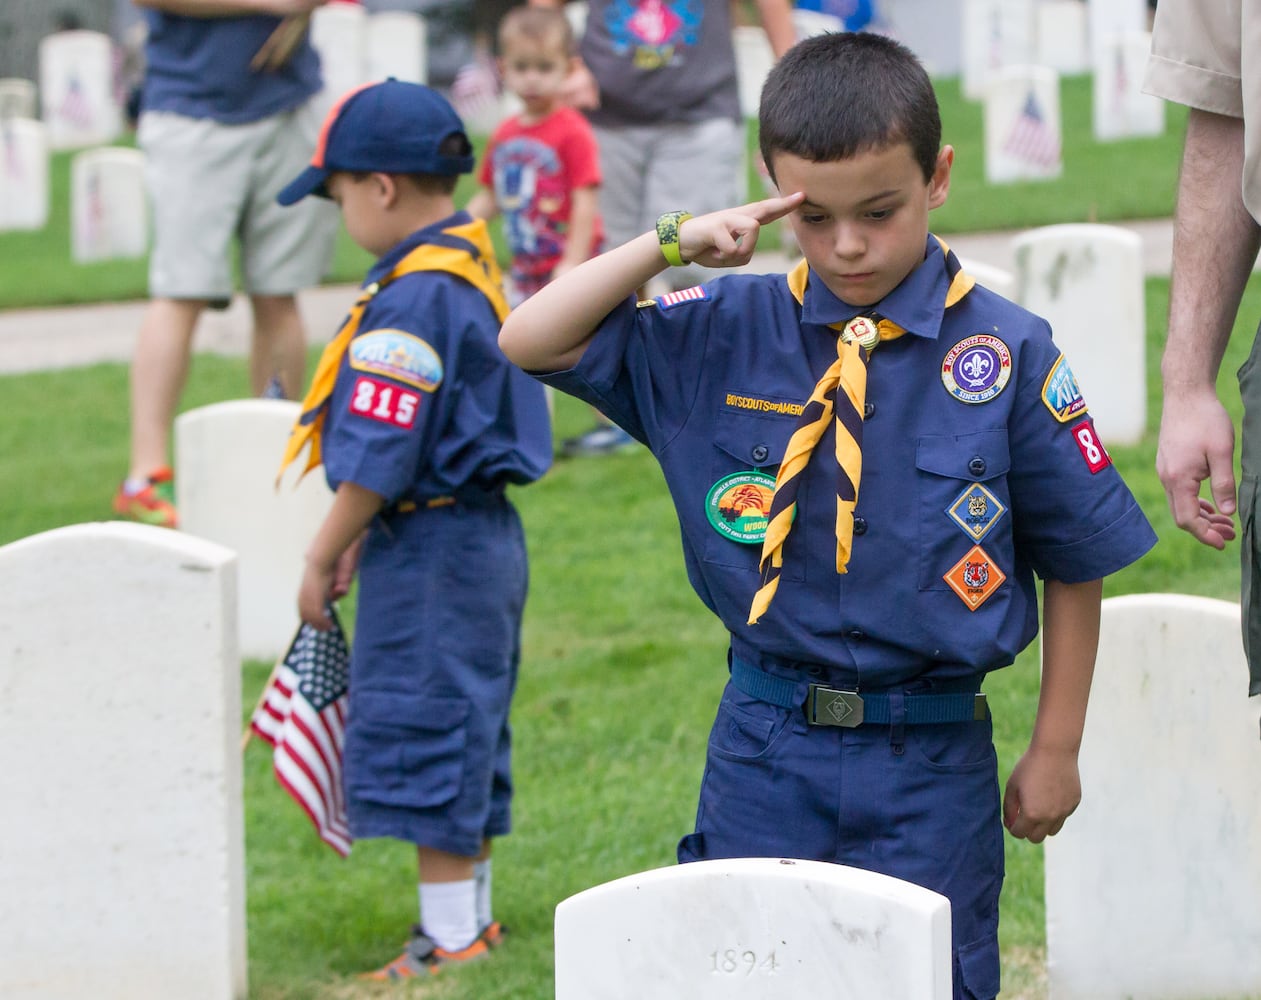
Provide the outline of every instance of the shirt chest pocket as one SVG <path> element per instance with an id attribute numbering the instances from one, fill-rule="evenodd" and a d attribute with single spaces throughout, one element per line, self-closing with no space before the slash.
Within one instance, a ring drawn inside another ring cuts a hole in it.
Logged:
<path id="1" fill-rule="evenodd" d="M 713 451 L 707 478 L 704 516 L 708 523 L 703 549 L 703 559 L 707 562 L 757 573 L 775 477 L 796 424 L 796 418 L 793 414 L 751 415 L 726 413 L 721 414 L 713 432 Z M 786 559 L 782 575 L 786 579 L 803 579 L 803 561 Z M 806 504 L 808 485 L 804 480 L 798 495 L 799 504 Z M 790 535 L 787 545 L 792 546 L 795 539 Z"/>
<path id="2" fill-rule="evenodd" d="M 1006 476 L 1011 467 L 1008 437 L 1005 427 L 964 434 L 923 436 L 917 440 L 916 477 L 919 555 L 918 590 L 951 590 L 944 577 L 978 544 L 1008 577 L 1014 564 L 1011 504 Z"/>

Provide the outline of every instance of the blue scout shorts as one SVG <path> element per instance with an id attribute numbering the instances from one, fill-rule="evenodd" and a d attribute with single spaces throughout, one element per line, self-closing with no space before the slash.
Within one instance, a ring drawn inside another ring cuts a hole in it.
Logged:
<path id="1" fill-rule="evenodd" d="M 726 686 L 711 732 L 694 833 L 680 840 L 678 861 L 756 856 L 829 861 L 893 876 L 929 888 L 951 901 L 955 1000 L 993 1000 L 999 989 L 998 903 L 1004 873 L 1003 830 L 991 719 L 931 724 L 867 724 L 854 728 L 809 725 L 803 708 L 810 683 L 845 689 L 853 679 L 814 665 L 807 670 L 770 668 L 770 674 L 796 679 L 797 708 L 785 708 L 748 695 L 731 683 Z M 929 691 L 925 682 L 906 684 L 905 694 Z"/>
<path id="2" fill-rule="evenodd" d="M 500 494 L 487 503 L 453 505 L 374 519 L 360 561 L 357 623 L 353 640 L 345 750 L 345 783 L 351 832 L 356 838 L 389 837 L 463 856 L 476 856 L 484 840 L 509 833 L 511 795 L 509 708 L 518 674 L 520 625 L 527 587 L 526 549 L 517 511 Z"/>

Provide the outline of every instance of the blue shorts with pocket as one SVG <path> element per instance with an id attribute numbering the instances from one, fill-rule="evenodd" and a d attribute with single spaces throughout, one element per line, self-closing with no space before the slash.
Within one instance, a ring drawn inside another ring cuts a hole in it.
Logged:
<path id="1" fill-rule="evenodd" d="M 351 661 L 349 711 L 345 743 L 345 784 L 351 831 L 356 838 L 390 837 L 462 856 L 476 856 L 484 840 L 510 832 L 511 787 L 509 707 L 517 680 L 521 621 L 527 586 L 526 550 L 520 521 L 513 506 L 502 495 L 487 503 L 454 505 L 375 518 L 360 559 L 358 609 Z"/>
<path id="2" fill-rule="evenodd" d="M 803 708 L 783 708 L 749 695 L 727 684 L 711 732 L 695 830 L 679 842 L 679 862 L 719 858 L 776 857 L 829 861 L 889 875 L 935 890 L 951 900 L 955 1000 L 993 1000 L 999 989 L 998 906 L 1004 871 L 1004 851 L 996 757 L 990 718 L 968 722 L 907 725 L 896 731 L 888 723 L 846 728 L 808 725 Z M 803 705 L 810 682 L 847 690 L 853 681 L 816 666 L 814 676 L 794 667 L 781 675 L 796 678 Z M 905 684 L 905 693 L 926 693 L 923 681 Z"/>

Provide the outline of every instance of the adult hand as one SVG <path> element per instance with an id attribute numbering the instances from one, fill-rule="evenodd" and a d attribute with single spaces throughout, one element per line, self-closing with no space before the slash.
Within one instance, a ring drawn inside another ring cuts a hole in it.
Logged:
<path id="1" fill-rule="evenodd" d="M 572 68 L 562 86 L 560 97 L 562 102 L 578 110 L 594 110 L 600 107 L 600 96 L 599 87 L 592 73 L 580 59 L 576 59 Z"/>
<path id="2" fill-rule="evenodd" d="M 1166 387 L 1157 452 L 1156 465 L 1175 523 L 1203 543 L 1220 550 L 1237 535 L 1232 518 L 1236 510 L 1236 484 L 1233 470 L 1234 428 L 1228 413 L 1212 388 L 1189 390 Z M 1212 502 L 1199 498 L 1201 482 L 1209 480 Z"/>
<path id="3" fill-rule="evenodd" d="M 686 220 L 679 229 L 680 256 L 687 262 L 693 262 L 710 267 L 738 267 L 749 262 L 755 250 L 761 226 L 781 218 L 795 209 L 804 199 L 804 193 L 798 192 L 786 196 L 769 198 L 732 209 L 723 210 Z"/>

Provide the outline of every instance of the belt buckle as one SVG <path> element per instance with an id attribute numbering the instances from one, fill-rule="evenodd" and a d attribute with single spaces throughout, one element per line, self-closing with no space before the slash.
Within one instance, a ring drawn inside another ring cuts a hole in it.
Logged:
<path id="1" fill-rule="evenodd" d="M 810 685 L 807 703 L 807 722 L 812 725 L 835 726 L 845 728 L 855 728 L 863 724 L 864 704 L 861 695 L 854 691 L 846 691 L 831 689 L 821 685 Z"/>

